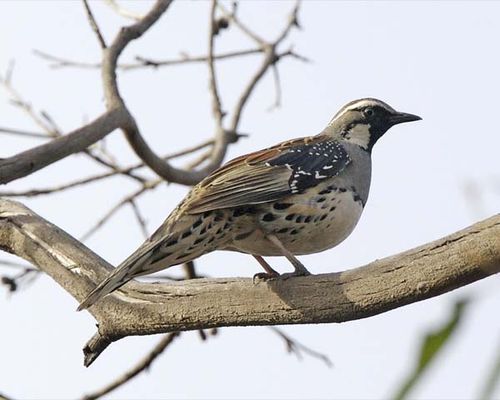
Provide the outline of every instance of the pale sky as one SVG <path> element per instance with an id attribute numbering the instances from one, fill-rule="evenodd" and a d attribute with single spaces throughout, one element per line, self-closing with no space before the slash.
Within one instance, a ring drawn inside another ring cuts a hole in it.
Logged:
<path id="1" fill-rule="evenodd" d="M 500 211 L 500 134 L 498 126 L 500 82 L 500 2 L 361 2 L 305 1 L 298 18 L 304 30 L 295 32 L 286 44 L 313 61 L 307 65 L 288 58 L 279 65 L 283 89 L 282 108 L 267 112 L 275 97 L 271 73 L 261 82 L 242 118 L 241 130 L 252 135 L 231 147 L 227 159 L 291 138 L 317 134 L 342 104 L 359 97 L 378 97 L 399 110 L 420 115 L 424 121 L 394 127 L 374 148 L 372 188 L 366 209 L 355 231 L 344 243 L 326 252 L 300 258 L 312 273 L 341 271 L 429 242 Z M 495 276 L 445 295 L 367 319 L 340 324 L 289 326 L 283 328 L 289 335 L 332 358 L 333 369 L 308 356 L 301 361 L 286 353 L 284 343 L 267 328 L 227 328 L 203 343 L 196 332 L 185 333 L 146 373 L 109 395 L 109 399 L 128 398 L 301 398 L 378 399 L 390 397 L 412 367 L 422 334 L 444 322 L 456 299 L 466 296 L 474 298 L 462 327 L 410 398 L 469 399 L 476 397 L 499 347 L 499 277 Z M 77 302 L 49 278 L 41 277 L 31 286 L 12 296 L 0 287 L 2 325 L 0 391 L 15 398 L 76 398 L 96 389 L 122 373 L 153 347 L 160 337 L 127 338 L 111 345 L 89 369 L 83 367 L 82 347 L 94 332 L 94 321 L 88 312 L 75 313 Z M 3 75 L 11 60 L 15 60 L 13 86 L 36 107 L 47 111 L 64 130 L 70 131 L 103 111 L 101 84 L 98 71 L 68 69 L 54 70 L 31 52 L 35 49 L 81 61 L 98 61 L 99 48 L 79 1 L 1 1 L 0 6 L 0 70 Z M 119 80 L 121 90 L 147 141 L 160 154 L 172 152 L 208 138 L 212 132 L 206 65 L 122 73 Z M 208 2 L 178 1 L 144 38 L 128 47 L 123 60 L 142 55 L 160 59 L 176 57 L 182 50 L 194 55 L 206 53 Z M 137 188 L 132 182 L 119 178 L 56 195 L 20 201 L 77 238 L 117 201 Z M 125 208 L 85 244 L 116 266 L 144 240 L 130 209 Z M 101 171 L 83 156 L 75 156 L 7 186 L 11 189 L 51 186 Z M 266 38 L 275 37 L 293 3 L 245 1 L 240 3 L 240 17 Z M 202 258 L 197 264 L 200 273 L 216 276 L 252 276 L 260 267 L 249 256 L 216 252 Z M 165 185 L 138 200 L 153 231 L 188 191 L 184 186 Z M 257 57 L 218 63 L 223 103 L 228 108 L 259 61 Z M 0 126 L 37 129 L 23 113 L 9 105 L 7 93 L 0 91 Z M 91 3 L 108 42 L 125 21 L 101 3 Z M 137 161 L 120 132 L 113 133 L 106 141 L 123 164 Z M 35 140 L 1 136 L 0 157 L 6 157 L 39 143 Z M 233 31 L 224 33 L 216 45 L 219 50 L 250 47 L 251 43 Z M 472 183 L 481 196 L 475 206 L 468 203 L 464 188 Z M 291 269 L 285 260 L 270 259 L 282 272 Z M 149 2 L 125 2 L 130 8 L 146 10 Z M 13 272 L 0 267 L 0 274 Z"/>

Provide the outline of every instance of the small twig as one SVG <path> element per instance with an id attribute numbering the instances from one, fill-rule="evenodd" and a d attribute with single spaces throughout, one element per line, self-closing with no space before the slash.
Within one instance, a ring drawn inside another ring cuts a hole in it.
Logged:
<path id="1" fill-rule="evenodd" d="M 10 134 L 15 135 L 26 137 L 36 138 L 47 139 L 51 139 L 49 138 L 51 137 L 44 133 L 35 132 L 16 129 L 3 127 L 0 127 L 0 133 Z"/>
<path id="2" fill-rule="evenodd" d="M 159 179 L 152 181 L 148 182 L 140 188 L 134 192 L 128 195 L 120 201 L 114 206 L 100 219 L 84 234 L 82 235 L 80 239 L 82 242 L 87 240 L 91 236 L 103 225 L 118 211 L 125 205 L 129 203 L 147 191 L 153 189 L 164 181 Z"/>
<path id="3" fill-rule="evenodd" d="M 301 361 L 303 357 L 301 352 L 303 352 L 314 358 L 318 359 L 325 363 L 327 367 L 332 368 L 333 364 L 329 357 L 319 352 L 314 350 L 292 338 L 291 338 L 280 329 L 276 327 L 270 327 L 271 330 L 277 334 L 285 341 L 286 347 L 288 352 L 295 355 Z"/>
<path id="4" fill-rule="evenodd" d="M 25 286 L 31 284 L 36 277 L 40 271 L 37 269 L 30 267 L 26 267 L 16 275 L 11 277 L 7 276 L 0 276 L 0 283 L 8 287 L 9 292 L 12 293 L 18 290 L 21 285 Z"/>
<path id="5" fill-rule="evenodd" d="M 11 98 L 11 103 L 22 110 L 31 118 L 34 123 L 47 133 L 46 137 L 47 136 L 54 138 L 60 136 L 59 132 L 53 130 L 53 128 L 46 124 L 46 122 L 36 113 L 31 104 L 25 101 L 17 91 L 13 88 L 10 78 L 4 78 L 0 76 L 0 82 Z"/>
<path id="6" fill-rule="evenodd" d="M 268 43 L 257 34 L 250 29 L 243 23 L 239 19 L 234 11 L 230 13 L 223 5 L 219 3 L 218 7 L 222 12 L 226 18 L 233 22 L 240 30 L 253 40 L 261 47 L 266 47 L 264 46 Z"/>
<path id="7" fill-rule="evenodd" d="M 280 80 L 279 71 L 276 64 L 273 64 L 272 67 L 274 81 L 275 87 L 275 100 L 273 104 L 268 108 L 268 111 L 272 111 L 280 107 L 281 105 L 281 84 Z"/>
<path id="8" fill-rule="evenodd" d="M 209 159 L 212 153 L 211 151 L 206 151 L 198 156 L 198 157 L 194 159 L 185 165 L 186 170 L 192 170 L 196 168 L 204 162 Z"/>
<path id="9" fill-rule="evenodd" d="M 103 50 L 107 48 L 107 46 L 103 36 L 99 28 L 92 12 L 90 8 L 87 0 L 83 0 L 84 7 L 86 12 L 89 23 L 97 38 L 101 48 Z"/>
<path id="10" fill-rule="evenodd" d="M 285 28 L 277 38 L 274 42 L 274 43 L 278 44 L 282 42 L 288 35 L 293 27 L 295 27 L 301 29 L 300 25 L 298 21 L 298 14 L 300 6 L 300 0 L 297 0 L 294 7 L 289 14 L 288 18 L 288 22 Z"/>
<path id="11" fill-rule="evenodd" d="M 208 55 L 190 56 L 183 52 L 180 58 L 161 60 L 155 60 L 150 58 L 139 56 L 135 56 L 136 63 L 118 63 L 117 68 L 124 71 L 128 71 L 146 68 L 155 68 L 173 66 L 178 66 L 188 64 L 204 63 L 208 61 Z M 34 49 L 33 53 L 43 59 L 51 63 L 49 67 L 54 69 L 65 68 L 97 69 L 101 67 L 101 63 L 97 62 L 95 63 L 71 60 L 61 57 L 49 54 L 45 52 Z M 214 61 L 223 61 L 250 55 L 256 55 L 263 52 L 261 48 L 240 50 L 221 53 L 213 56 Z"/>
<path id="12" fill-rule="evenodd" d="M 36 196 L 52 194 L 83 185 L 101 180 L 105 178 L 113 176 L 117 174 L 117 171 L 116 171 L 106 173 L 92 176 L 57 186 L 52 187 L 48 188 L 32 189 L 24 191 L 6 191 L 4 192 L 0 191 L 0 196 L 7 197 L 34 197 Z"/>
<path id="13" fill-rule="evenodd" d="M 214 43 L 216 34 L 215 25 L 216 24 L 215 17 L 215 12 L 217 4 L 217 0 L 212 0 L 210 13 L 209 26 L 208 62 L 209 72 L 209 86 L 212 99 L 212 111 L 216 124 L 218 130 L 223 133 L 222 121 L 223 115 L 222 107 L 218 89 L 214 61 Z"/>
<path id="14" fill-rule="evenodd" d="M 124 17 L 132 19 L 136 21 L 139 21 L 143 16 L 133 12 L 129 10 L 127 10 L 122 7 L 114 0 L 105 0 L 105 3 L 109 6 L 118 14 Z"/>
<path id="15" fill-rule="evenodd" d="M 147 229 L 146 222 L 139 209 L 139 208 L 134 199 L 131 199 L 129 202 L 134 213 L 136 217 L 136 219 L 140 227 L 143 234 L 144 238 L 148 238 L 149 234 Z"/>
<path id="16" fill-rule="evenodd" d="M 5 260 L 1 260 L 0 258 L 0 267 L 10 267 L 18 269 L 18 268 L 27 269 L 31 269 L 36 270 L 36 269 L 26 264 L 12 261 Z"/>
<path id="17" fill-rule="evenodd" d="M 287 24 L 281 33 L 274 42 L 270 43 L 263 42 L 262 47 L 265 56 L 260 66 L 250 80 L 240 96 L 234 109 L 230 126 L 231 130 L 236 131 L 240 121 L 243 110 L 250 96 L 257 84 L 262 78 L 270 67 L 274 65 L 283 57 L 287 55 L 292 55 L 292 51 L 289 50 L 281 54 L 275 53 L 278 46 L 287 36 L 290 32 L 292 27 L 297 25 L 297 16 L 300 3 L 296 3 L 290 14 Z"/>
<path id="18" fill-rule="evenodd" d="M 0 84 L 2 84 L 11 97 L 14 105 L 22 109 L 30 118 L 34 123 L 44 130 L 49 138 L 58 138 L 64 135 L 51 116 L 45 111 L 41 111 L 39 116 L 30 103 L 24 100 L 20 93 L 16 91 L 9 80 L 0 78 Z M 119 171 L 119 167 L 105 160 L 98 155 L 93 153 L 89 148 L 83 148 L 82 152 L 100 164 L 105 166 L 115 171 Z M 130 172 L 121 172 L 125 175 L 142 183 L 143 183 L 147 180 L 140 176 L 134 174 Z"/>
<path id="19" fill-rule="evenodd" d="M 184 270 L 186 277 L 186 279 L 194 279 L 199 278 L 199 277 L 196 272 L 194 261 L 189 261 L 184 264 L 183 263 Z"/>
<path id="20" fill-rule="evenodd" d="M 111 392 L 121 386 L 125 384 L 143 371 L 147 370 L 156 359 L 156 358 L 162 354 L 165 350 L 176 338 L 180 336 L 180 332 L 174 332 L 165 335 L 149 353 L 133 367 L 115 380 L 101 389 L 94 392 L 83 397 L 83 400 L 95 400 Z"/>
<path id="21" fill-rule="evenodd" d="M 136 56 L 135 59 L 140 63 L 136 64 L 120 64 L 118 68 L 125 70 L 140 69 L 138 68 L 151 67 L 156 68 L 164 66 L 174 66 L 186 64 L 207 62 L 209 57 L 208 55 L 196 56 L 190 56 L 184 53 L 183 53 L 180 59 L 154 60 L 146 57 Z M 221 53 L 213 56 L 214 61 L 226 60 L 234 58 L 262 53 L 262 48 L 256 48 L 254 49 L 240 50 Z"/>

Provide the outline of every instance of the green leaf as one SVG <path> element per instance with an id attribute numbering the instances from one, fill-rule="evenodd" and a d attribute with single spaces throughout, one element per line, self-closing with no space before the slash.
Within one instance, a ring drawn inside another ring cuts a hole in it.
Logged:
<path id="1" fill-rule="evenodd" d="M 417 362 L 413 370 L 403 382 L 393 399 L 400 400 L 406 399 L 408 394 L 418 382 L 421 378 L 425 370 L 427 370 L 433 360 L 448 341 L 456 330 L 463 316 L 464 308 L 468 304 L 468 300 L 463 299 L 456 302 L 449 318 L 442 326 L 435 330 L 428 332 L 425 336 L 421 345 Z"/>

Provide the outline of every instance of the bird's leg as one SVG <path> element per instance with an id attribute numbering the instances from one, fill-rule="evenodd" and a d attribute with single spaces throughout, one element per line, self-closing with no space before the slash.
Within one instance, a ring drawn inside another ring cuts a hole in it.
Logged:
<path id="1" fill-rule="evenodd" d="M 291 263 L 296 271 L 290 274 L 282 274 L 281 277 L 298 276 L 303 276 L 310 275 L 310 273 L 300 261 L 288 250 L 284 246 L 281 242 L 276 236 L 272 234 L 268 234 L 266 237 L 270 242 L 274 244 Z"/>
<path id="2" fill-rule="evenodd" d="M 253 279 L 254 283 L 256 279 L 261 279 L 266 280 L 271 278 L 275 278 L 281 275 L 276 271 L 264 260 L 262 256 L 257 255 L 253 255 L 253 256 L 259 263 L 264 269 L 267 272 L 261 273 L 256 273 L 253 277 Z"/>

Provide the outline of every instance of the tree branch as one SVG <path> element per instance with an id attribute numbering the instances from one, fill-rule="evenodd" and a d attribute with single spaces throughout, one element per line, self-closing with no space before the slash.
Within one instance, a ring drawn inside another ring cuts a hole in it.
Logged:
<path id="1" fill-rule="evenodd" d="M 179 58 L 165 59 L 153 59 L 149 57 L 139 56 L 135 56 L 136 63 L 120 63 L 116 66 L 119 70 L 128 71 L 149 68 L 157 69 L 161 67 L 176 66 L 188 64 L 205 63 L 208 59 L 208 55 L 200 55 L 192 56 L 183 52 Z M 102 67 L 100 62 L 88 62 L 72 60 L 62 57 L 54 55 L 35 49 L 33 53 L 48 62 L 50 68 L 56 69 L 63 68 L 97 69 Z M 214 61 L 223 60 L 228 60 L 250 55 L 256 55 L 262 53 L 262 48 L 255 48 L 253 49 L 237 50 L 220 53 L 213 56 Z"/>
<path id="2" fill-rule="evenodd" d="M 88 147 L 101 139 L 114 130 L 120 127 L 123 122 L 123 114 L 116 109 L 107 112 L 92 122 L 66 135 L 56 138 L 49 142 L 20 153 L 14 156 L 0 160 L 0 184 L 4 184 L 28 175 L 66 157 L 71 154 L 85 150 Z"/>
<path id="3" fill-rule="evenodd" d="M 411 250 L 348 271 L 255 283 L 249 278 L 199 279 L 180 283 L 154 284 L 131 282 L 113 294 L 104 298 L 89 310 L 98 322 L 98 332 L 86 347 L 87 366 L 112 342 L 129 335 L 142 335 L 227 326 L 294 324 L 342 322 L 371 316 L 444 293 L 500 272 L 500 213 L 492 217 L 446 237 Z M 15 201 L 0 199 L 0 248 L 24 258 L 49 275 L 79 302 L 108 274 L 112 267 L 82 244 L 26 207 Z"/>
<path id="4" fill-rule="evenodd" d="M 93 14 L 91 10 L 87 0 L 83 0 L 84 7 L 86 12 L 89 23 L 96 36 L 98 41 L 101 48 L 101 49 L 105 49 L 107 47 L 106 43 L 97 23 Z"/>
<path id="5" fill-rule="evenodd" d="M 132 379 L 143 371 L 148 369 L 158 356 L 160 356 L 166 349 L 180 334 L 179 332 L 173 332 L 164 336 L 148 354 L 129 370 L 115 380 L 105 386 L 101 389 L 94 392 L 83 397 L 83 400 L 95 400 L 115 390 Z"/>

